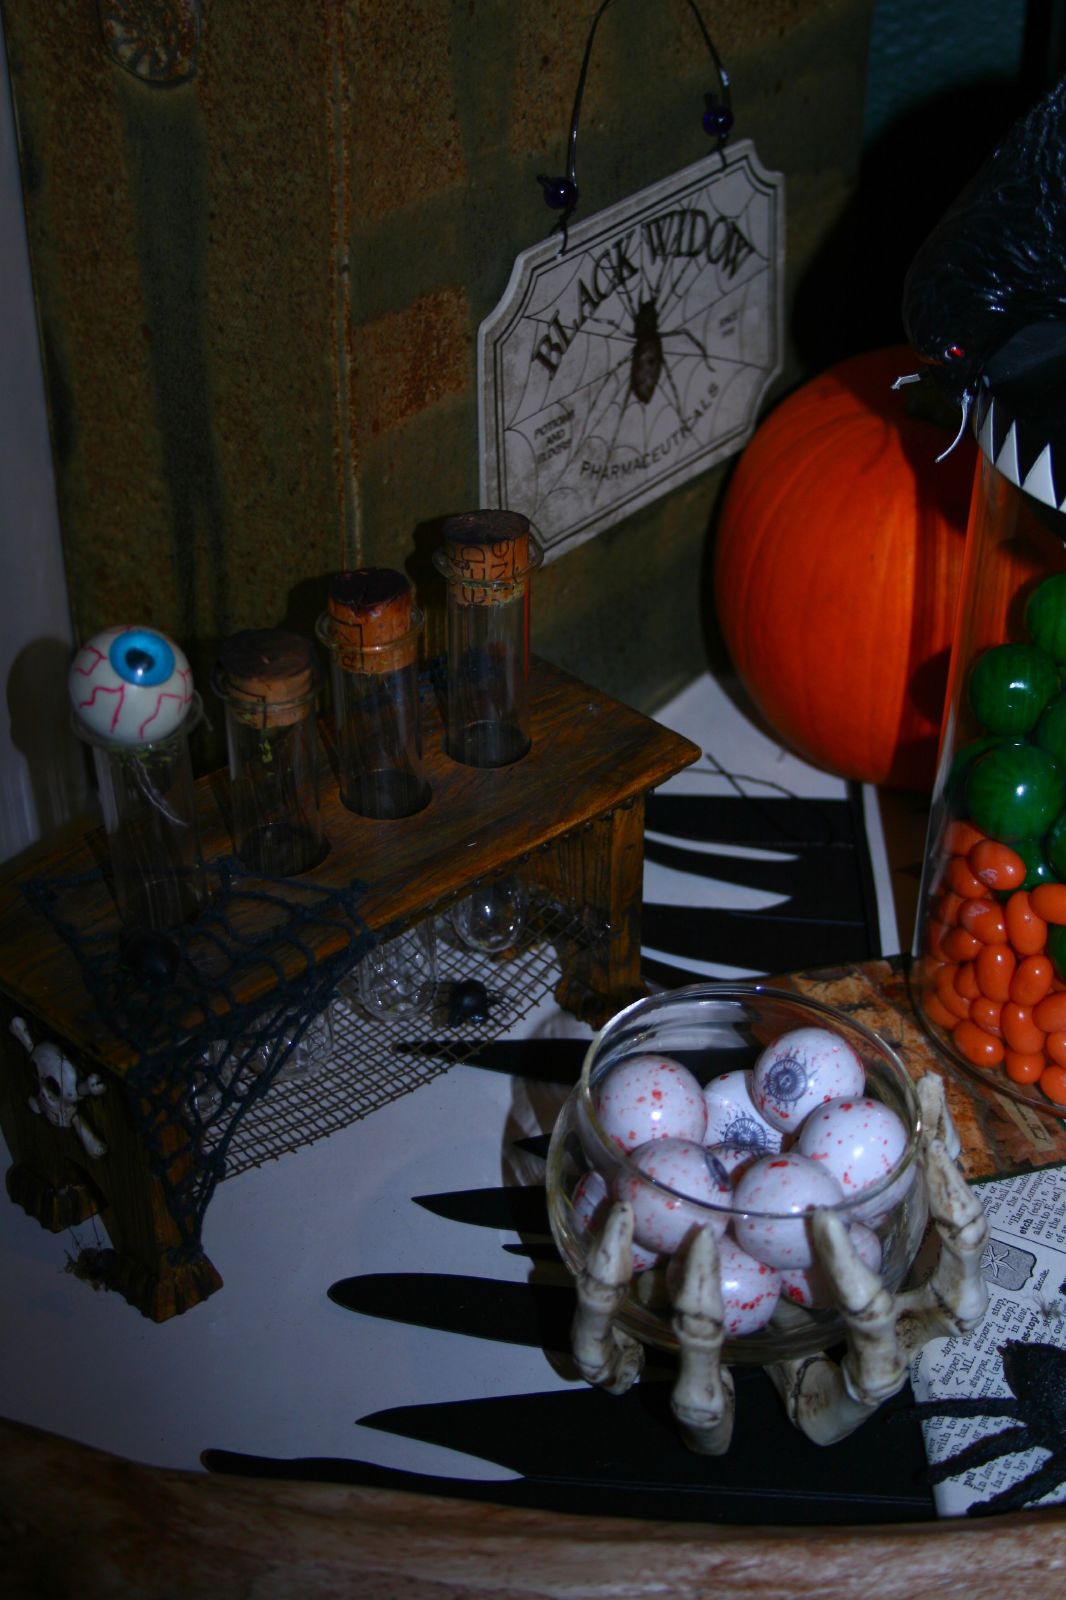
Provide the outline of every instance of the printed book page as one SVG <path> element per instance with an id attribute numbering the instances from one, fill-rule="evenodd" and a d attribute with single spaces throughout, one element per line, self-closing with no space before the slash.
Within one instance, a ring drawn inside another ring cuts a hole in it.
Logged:
<path id="1" fill-rule="evenodd" d="M 990 1239 L 981 1265 L 989 1290 L 988 1314 L 969 1336 L 933 1340 L 916 1356 L 910 1371 L 917 1402 L 987 1399 L 991 1403 L 1016 1399 L 1005 1376 L 1001 1348 L 1012 1341 L 1066 1350 L 1066 1167 L 1061 1165 L 978 1185 L 990 1224 Z M 1050 1451 L 1040 1448 L 1010 1451 L 934 1486 L 939 1515 L 946 1517 L 966 1514 L 968 1508 L 1020 1484 L 1049 1461 Z M 1024 1401 L 1015 1415 L 929 1416 L 922 1423 L 929 1462 L 936 1465 L 979 1440 L 1026 1425 Z M 1059 1484 L 1026 1504 L 1040 1505 L 1066 1502 L 1066 1470 Z"/>

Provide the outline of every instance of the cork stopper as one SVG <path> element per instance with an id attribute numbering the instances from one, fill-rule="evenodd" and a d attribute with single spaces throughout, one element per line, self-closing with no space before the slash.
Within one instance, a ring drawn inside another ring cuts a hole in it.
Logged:
<path id="1" fill-rule="evenodd" d="M 238 632 L 224 641 L 220 649 L 215 687 L 240 720 L 263 726 L 281 726 L 300 721 L 307 715 L 316 686 L 313 647 L 310 641 L 280 629 L 255 629 Z"/>
<path id="2" fill-rule="evenodd" d="M 418 617 L 413 607 L 411 584 L 403 574 L 388 568 L 359 568 L 335 574 L 330 580 L 327 601 L 330 640 L 341 666 L 346 670 L 363 672 L 388 672 L 409 665 L 417 655 Z"/>
<path id="3" fill-rule="evenodd" d="M 510 599 L 523 592 L 525 575 L 530 563 L 530 546 L 529 521 L 524 515 L 508 510 L 475 510 L 449 517 L 443 523 L 446 557 L 455 577 L 463 580 L 463 587 L 503 585 L 499 590 L 489 587 L 477 595 L 471 590 L 466 603 L 492 603 Z"/>

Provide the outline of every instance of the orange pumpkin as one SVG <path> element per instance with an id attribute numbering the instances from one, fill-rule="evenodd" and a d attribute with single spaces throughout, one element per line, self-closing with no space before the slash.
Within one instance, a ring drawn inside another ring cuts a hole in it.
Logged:
<path id="1" fill-rule="evenodd" d="M 721 630 L 739 677 L 777 737 L 811 762 L 848 778 L 925 791 L 932 788 L 977 448 L 968 436 L 938 465 L 947 438 L 939 427 L 906 414 L 906 391 L 892 391 L 893 379 L 914 367 L 913 352 L 901 347 L 875 350 L 841 362 L 788 396 L 762 423 L 741 456 L 722 504 L 715 556 L 715 599 Z"/>

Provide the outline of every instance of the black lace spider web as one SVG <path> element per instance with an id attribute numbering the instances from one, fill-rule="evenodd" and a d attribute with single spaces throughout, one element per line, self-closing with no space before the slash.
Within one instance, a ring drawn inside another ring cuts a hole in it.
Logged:
<path id="1" fill-rule="evenodd" d="M 289 879 L 249 878 L 232 856 L 208 864 L 209 902 L 195 920 L 167 935 L 177 954 L 176 968 L 157 981 L 139 979 L 124 965 L 115 928 L 94 929 L 78 912 L 105 880 L 101 869 L 60 878 L 33 878 L 21 887 L 27 903 L 45 917 L 75 957 L 98 1018 L 134 1055 L 121 1081 L 130 1117 L 142 1140 L 151 1170 L 161 1183 L 182 1242 L 165 1252 L 172 1264 L 200 1258 L 203 1219 L 217 1183 L 224 1177 L 228 1147 L 246 1111 L 266 1094 L 314 1021 L 334 999 L 340 982 L 376 941 L 357 909 L 365 886 L 332 887 Z M 335 954 L 317 957 L 316 940 L 344 940 Z M 237 995 L 253 984 L 258 997 L 242 1003 Z"/>

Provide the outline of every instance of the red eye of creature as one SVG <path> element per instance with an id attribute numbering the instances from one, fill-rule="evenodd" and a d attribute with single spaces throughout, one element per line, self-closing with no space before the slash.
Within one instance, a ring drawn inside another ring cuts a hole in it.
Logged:
<path id="1" fill-rule="evenodd" d="M 944 354 L 944 359 L 948 361 L 958 361 L 964 358 L 965 354 L 964 348 L 957 344 L 952 344 L 945 349 Z"/>

